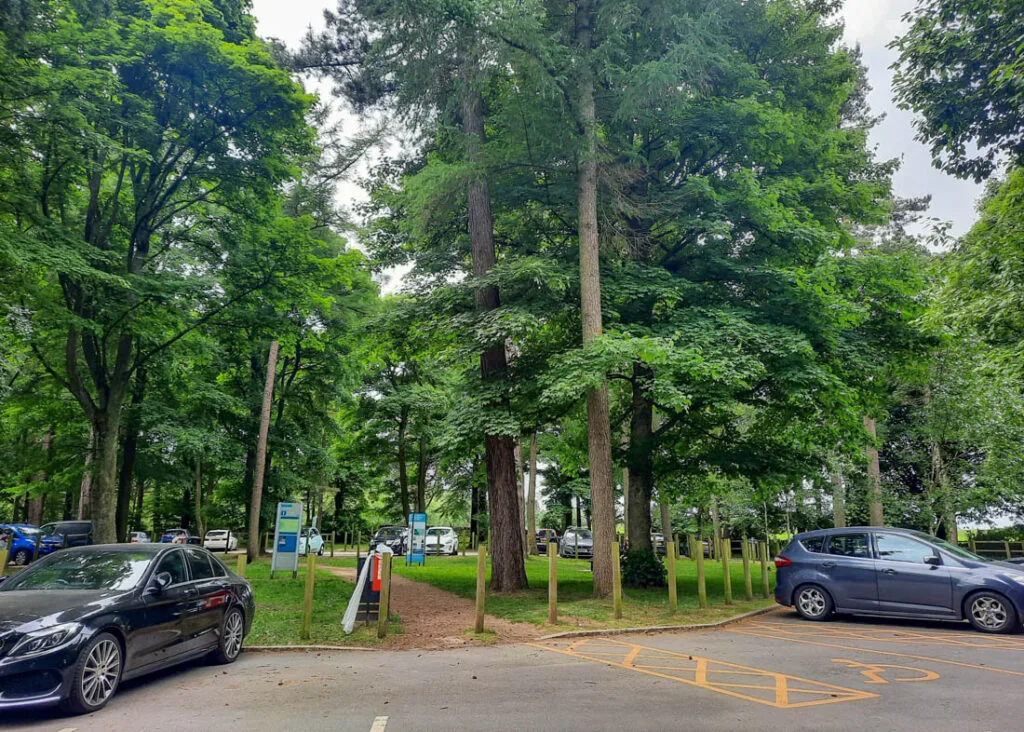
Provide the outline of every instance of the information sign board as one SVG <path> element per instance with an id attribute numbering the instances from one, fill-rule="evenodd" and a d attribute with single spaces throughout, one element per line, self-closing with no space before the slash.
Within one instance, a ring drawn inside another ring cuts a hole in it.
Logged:
<path id="1" fill-rule="evenodd" d="M 291 571 L 293 579 L 297 576 L 299 557 L 299 541 L 301 529 L 303 505 L 300 501 L 295 503 L 278 503 L 276 513 L 276 521 L 271 570 L 271 579 L 274 575 L 274 571 Z"/>
<path id="2" fill-rule="evenodd" d="M 407 555 L 407 565 L 416 564 L 425 565 L 426 541 L 426 535 L 427 513 L 411 513 L 409 516 L 409 545 Z"/>

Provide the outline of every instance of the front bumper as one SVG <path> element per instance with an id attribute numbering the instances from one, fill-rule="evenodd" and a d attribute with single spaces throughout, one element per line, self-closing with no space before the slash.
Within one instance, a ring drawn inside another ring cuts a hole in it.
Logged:
<path id="1" fill-rule="evenodd" d="M 26 659 L 0 656 L 0 709 L 12 709 L 57 704 L 67 697 L 71 681 L 71 674 L 83 641 L 79 640 L 53 652 Z"/>

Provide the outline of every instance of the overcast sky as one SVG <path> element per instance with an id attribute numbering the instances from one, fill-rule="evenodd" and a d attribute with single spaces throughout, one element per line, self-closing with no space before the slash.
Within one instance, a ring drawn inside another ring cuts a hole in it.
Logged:
<path id="1" fill-rule="evenodd" d="M 870 98 L 872 110 L 886 114 L 886 118 L 876 129 L 873 136 L 881 159 L 902 158 L 903 164 L 895 179 L 896 194 L 910 198 L 930 194 L 934 198 L 930 215 L 953 223 L 953 234 L 963 234 L 971 225 L 975 216 L 975 205 L 981 190 L 980 186 L 948 176 L 932 167 L 927 147 L 915 141 L 911 114 L 898 110 L 892 102 L 890 65 L 895 55 L 885 47 L 900 32 L 902 15 L 914 6 L 916 0 L 848 0 L 845 11 L 848 42 L 861 44 L 873 89 Z M 290 45 L 296 45 L 308 26 L 321 27 L 323 7 L 334 7 L 333 0 L 254 0 L 253 4 L 261 35 L 275 37 Z M 342 195 L 357 196 L 359 191 L 346 185 Z"/>

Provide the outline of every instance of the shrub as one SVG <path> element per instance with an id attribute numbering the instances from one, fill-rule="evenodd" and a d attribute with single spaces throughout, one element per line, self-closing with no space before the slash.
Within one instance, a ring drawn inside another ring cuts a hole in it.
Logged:
<path id="1" fill-rule="evenodd" d="M 635 588 L 667 587 L 667 573 L 663 564 L 652 550 L 631 549 L 625 555 L 622 562 L 622 582 L 625 587 Z"/>

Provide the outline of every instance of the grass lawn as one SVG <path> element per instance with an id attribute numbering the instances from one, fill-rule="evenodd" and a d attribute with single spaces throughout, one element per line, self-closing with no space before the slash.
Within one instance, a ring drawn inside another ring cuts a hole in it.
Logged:
<path id="1" fill-rule="evenodd" d="M 279 573 L 271 581 L 269 560 L 262 560 L 246 567 L 246 576 L 253 588 L 257 609 L 251 632 L 246 641 L 246 645 L 348 645 L 371 646 L 378 644 L 375 624 L 368 628 L 364 623 L 358 623 L 352 635 L 344 635 L 341 619 L 355 586 L 325 570 L 317 569 L 315 581 L 311 636 L 308 641 L 299 638 L 305 585 L 305 561 L 300 562 L 298 577 L 293 581 L 289 573 Z M 389 633 L 402 632 L 400 627 L 392 621 Z"/>
<path id="2" fill-rule="evenodd" d="M 721 562 L 705 561 L 709 608 L 701 610 L 697 598 L 696 563 L 684 558 L 677 563 L 678 612 L 670 613 L 666 589 L 635 590 L 623 588 L 623 618 L 614 620 L 611 600 L 595 600 L 592 596 L 592 578 L 588 561 L 558 559 L 559 626 L 552 626 L 552 630 L 579 628 L 607 628 L 700 623 L 712 622 L 755 609 L 773 605 L 773 600 L 760 598 L 760 565 L 752 563 L 752 576 L 755 600 L 745 602 L 742 563 L 736 560 L 730 566 L 734 605 L 724 606 L 723 573 Z M 528 591 L 504 595 L 489 594 L 486 599 L 487 614 L 506 619 L 543 625 L 547 620 L 548 561 L 546 557 L 530 557 L 527 563 Z M 400 560 L 395 562 L 395 572 L 407 578 L 428 583 L 467 598 L 475 597 L 476 557 L 428 557 L 426 567 L 406 567 Z M 354 566 L 354 558 L 324 560 L 338 566 Z M 769 579 L 774 587 L 774 570 Z"/>

